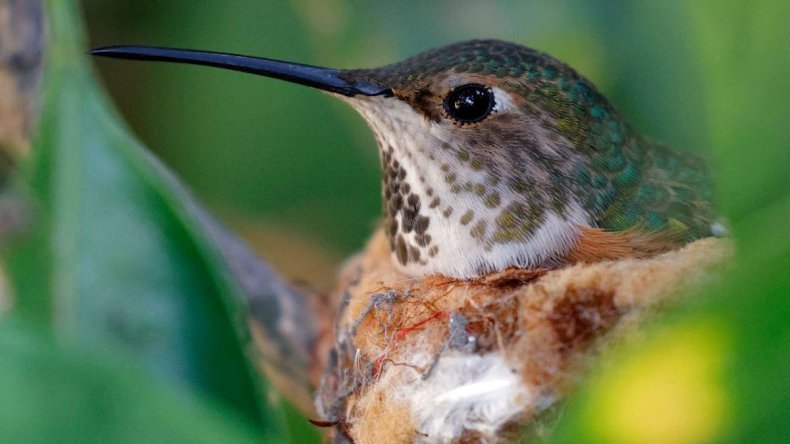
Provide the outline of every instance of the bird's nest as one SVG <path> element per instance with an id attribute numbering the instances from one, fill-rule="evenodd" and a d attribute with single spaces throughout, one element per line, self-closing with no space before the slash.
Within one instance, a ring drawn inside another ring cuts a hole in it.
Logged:
<path id="1" fill-rule="evenodd" d="M 340 308 L 333 335 L 329 335 L 323 349 L 328 349 L 317 404 L 320 414 L 337 428 L 337 432 L 359 443 L 470 440 L 494 441 L 513 433 L 519 433 L 566 394 L 591 359 L 618 339 L 627 337 L 652 309 L 682 289 L 710 278 L 709 269 L 729 254 L 728 241 L 704 238 L 683 248 L 647 259 L 628 259 L 590 264 L 580 264 L 557 270 L 510 270 L 473 281 L 460 281 L 439 277 L 409 279 L 393 267 L 383 234 L 379 233 L 362 253 L 347 264 L 335 297 Z"/>

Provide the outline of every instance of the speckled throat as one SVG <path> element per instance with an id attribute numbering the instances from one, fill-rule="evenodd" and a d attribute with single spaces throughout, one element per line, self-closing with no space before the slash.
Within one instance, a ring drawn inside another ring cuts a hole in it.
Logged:
<path id="1" fill-rule="evenodd" d="M 485 152 L 470 146 L 475 140 L 458 134 L 455 127 L 447 127 L 434 123 L 415 112 L 407 103 L 396 98 L 369 97 L 347 99 L 369 123 L 376 137 L 381 157 L 385 228 L 394 260 L 404 271 L 415 276 L 438 274 L 461 278 L 469 278 L 509 267 L 523 267 L 555 264 L 573 246 L 577 233 L 577 225 L 588 225 L 588 216 L 572 196 L 570 184 L 563 186 L 563 175 L 569 173 L 583 158 L 571 150 L 569 142 L 550 134 L 538 120 L 533 124 L 522 122 L 507 136 L 511 143 L 521 144 L 528 149 Z M 501 90 L 498 111 L 505 114 L 508 101 Z"/>

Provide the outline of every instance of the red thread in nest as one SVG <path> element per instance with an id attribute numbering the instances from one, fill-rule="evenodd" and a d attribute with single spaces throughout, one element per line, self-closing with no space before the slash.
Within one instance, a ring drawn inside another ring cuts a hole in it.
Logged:
<path id="1" fill-rule="evenodd" d="M 410 326 L 399 329 L 394 335 L 387 348 L 389 349 L 391 345 L 403 339 L 408 334 L 416 330 L 430 322 L 438 318 L 449 315 L 444 311 L 436 311 L 426 318 Z M 374 367 L 374 379 L 379 377 L 384 363 L 388 360 L 385 352 L 379 357 L 377 358 Z"/>

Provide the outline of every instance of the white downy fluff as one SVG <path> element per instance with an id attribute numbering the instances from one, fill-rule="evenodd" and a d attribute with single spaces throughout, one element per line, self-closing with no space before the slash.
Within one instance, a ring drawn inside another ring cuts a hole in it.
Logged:
<path id="1" fill-rule="evenodd" d="M 522 412 L 532 399 L 528 390 L 523 384 L 519 376 L 497 352 L 481 355 L 453 351 L 442 354 L 428 378 L 409 381 L 402 385 L 392 387 L 393 395 L 409 404 L 421 442 L 448 442 L 460 436 L 464 430 L 475 431 L 494 442 L 496 431 L 506 422 Z"/>

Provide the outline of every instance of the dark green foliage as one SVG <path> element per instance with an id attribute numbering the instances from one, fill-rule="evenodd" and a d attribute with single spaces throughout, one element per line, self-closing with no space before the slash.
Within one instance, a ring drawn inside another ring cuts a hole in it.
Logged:
<path id="1" fill-rule="evenodd" d="M 146 374 L 136 363 L 109 353 L 88 352 L 72 347 L 55 346 L 51 338 L 35 332 L 18 319 L 5 319 L 0 326 L 0 390 L 0 435 L 5 443 L 35 443 L 78 442 L 83 443 L 184 442 L 207 443 L 226 442 L 251 443 L 260 442 L 260 433 L 235 411 L 218 409 L 214 406 Z"/>
<path id="2" fill-rule="evenodd" d="M 37 342 L 9 326 L 0 334 L 4 339 L 21 337 L 23 342 L 3 342 L 4 384 L 2 388 L 3 408 L 19 408 L 16 418 L 28 418 L 10 429 L 19 436 L 47 440 L 63 432 L 66 440 L 113 440 L 112 436 L 138 441 L 154 436 L 215 441 L 224 434 L 256 436 L 276 441 L 287 437 L 282 406 L 266 397 L 267 384 L 250 362 L 246 349 L 249 342 L 241 289 L 190 198 L 171 176 L 125 129 L 96 85 L 85 50 L 77 8 L 72 1 L 48 3 L 49 46 L 46 53 L 40 123 L 31 158 L 22 162 L 16 184 L 34 208 L 34 225 L 7 250 L 5 263 L 11 290 L 16 295 L 13 314 L 43 332 L 35 335 L 53 337 L 69 351 L 56 351 L 53 346 L 29 347 Z M 91 350 L 97 360 L 118 362 L 104 367 L 86 363 L 86 350 Z M 31 420 L 39 416 L 52 427 L 38 429 Z M 163 402 L 162 408 L 147 409 L 146 404 Z M 189 426 L 201 418 L 207 422 L 205 426 Z M 125 366 L 131 367 L 128 372 L 113 370 Z M 170 433 L 162 428 L 174 421 Z M 6 426 L 0 432 L 5 440 Z"/>

